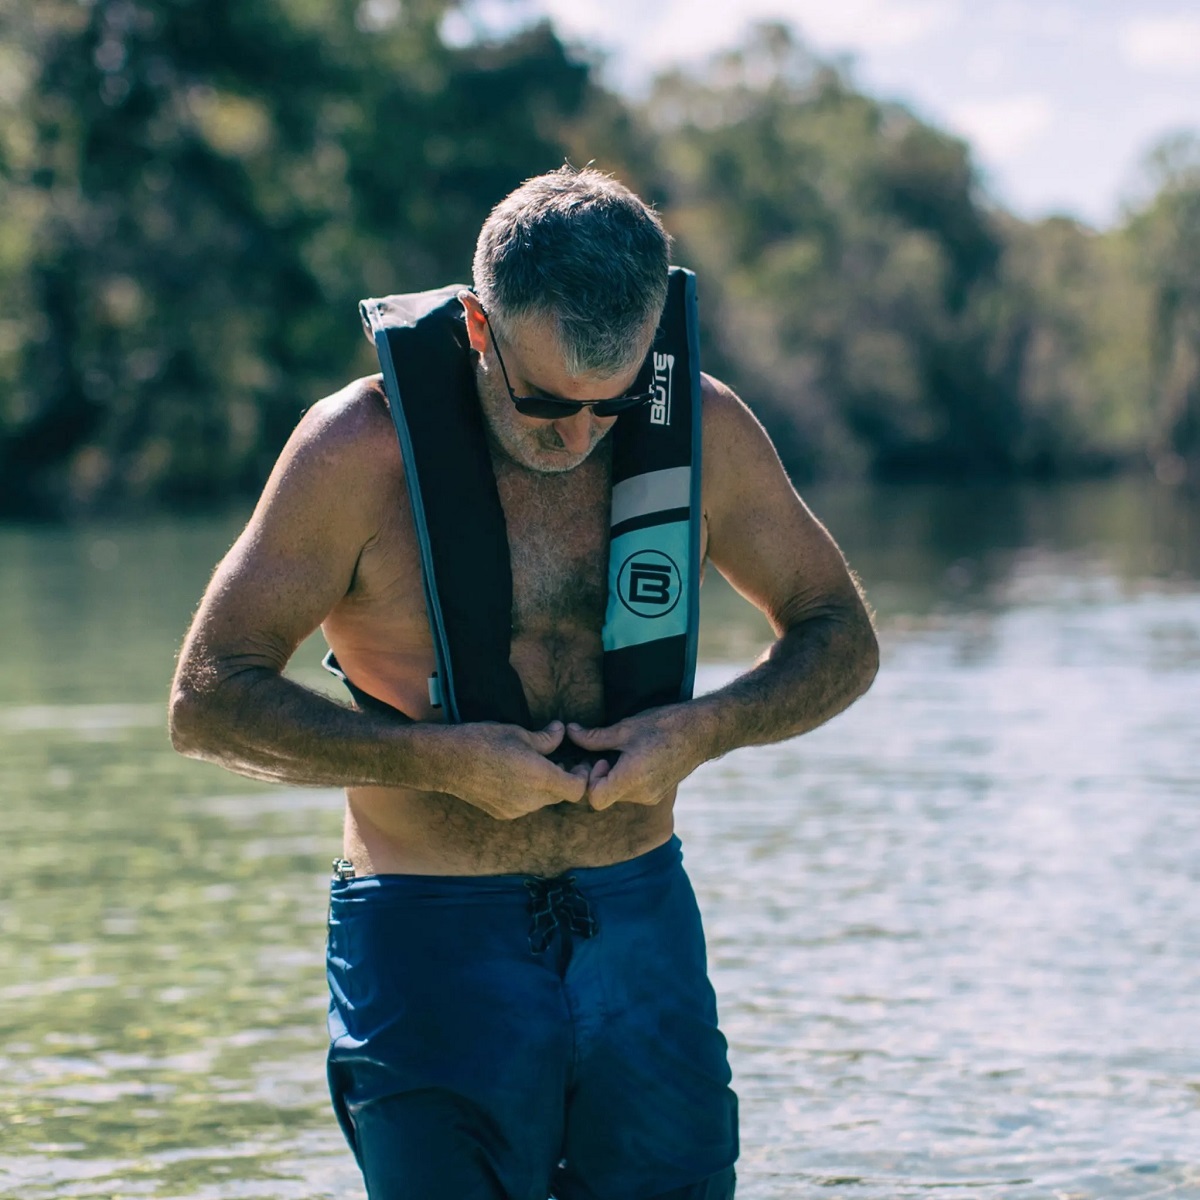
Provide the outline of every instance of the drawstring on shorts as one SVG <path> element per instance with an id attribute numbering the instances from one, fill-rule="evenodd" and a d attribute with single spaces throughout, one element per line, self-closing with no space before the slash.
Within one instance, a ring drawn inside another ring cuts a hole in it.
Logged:
<path id="1" fill-rule="evenodd" d="M 555 878 L 533 877 L 525 880 L 525 885 L 530 893 L 529 909 L 531 917 L 528 937 L 532 952 L 539 955 L 546 950 L 557 931 L 562 934 L 565 946 L 567 932 L 585 939 L 593 937 L 598 929 L 597 921 L 586 898 L 577 890 L 575 876 L 560 876 Z"/>

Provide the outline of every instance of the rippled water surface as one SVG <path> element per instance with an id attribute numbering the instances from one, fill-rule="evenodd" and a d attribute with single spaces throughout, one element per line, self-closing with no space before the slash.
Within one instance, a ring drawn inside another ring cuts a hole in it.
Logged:
<path id="1" fill-rule="evenodd" d="M 744 1115 L 740 1196 L 748 1200 L 917 1196 L 1063 1200 L 1200 1196 L 1200 522 L 1195 503 L 1128 483 L 1037 492 L 833 492 L 813 495 L 879 608 L 885 666 L 870 696 L 823 730 L 783 746 L 739 752 L 702 770 L 680 794 L 679 827 L 707 920 L 711 959 Z M 326 866 L 340 844 L 337 794 L 264 787 L 174 756 L 164 740 L 162 705 L 173 652 L 209 570 L 236 530 L 236 521 L 56 530 L 0 529 L 0 840 L 8 859 L 0 880 L 0 1194 L 30 1200 L 52 1197 L 361 1197 L 361 1185 L 325 1102 L 322 954 Z M 715 686 L 753 658 L 764 630 L 726 589 L 708 588 L 701 685 Z M 316 645 L 299 654 L 294 673 L 317 683 Z"/>

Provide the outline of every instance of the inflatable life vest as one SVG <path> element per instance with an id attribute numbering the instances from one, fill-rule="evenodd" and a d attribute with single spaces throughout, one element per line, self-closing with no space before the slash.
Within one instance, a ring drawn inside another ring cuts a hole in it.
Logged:
<path id="1" fill-rule="evenodd" d="M 374 341 L 401 450 L 422 563 L 424 589 L 436 656 L 436 674 L 430 680 L 430 698 L 450 722 L 495 721 L 529 727 L 533 721 L 520 680 L 510 663 L 512 579 L 507 531 L 491 461 L 459 293 L 463 284 L 432 291 L 365 300 L 359 305 L 368 337 Z M 612 440 L 612 487 L 607 609 L 602 634 L 605 713 L 608 724 L 650 707 L 691 698 L 694 681 L 699 614 L 700 538 L 700 386 L 695 280 L 691 271 L 671 267 L 667 302 L 638 389 L 652 376 L 657 398 L 618 417 L 609 435 Z M 352 685 L 329 653 L 325 662 L 366 708 L 395 710 Z"/>

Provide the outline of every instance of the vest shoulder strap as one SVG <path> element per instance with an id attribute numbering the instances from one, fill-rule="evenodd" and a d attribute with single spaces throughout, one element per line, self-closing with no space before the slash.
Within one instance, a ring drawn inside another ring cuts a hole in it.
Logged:
<path id="1" fill-rule="evenodd" d="M 609 593 L 603 636 L 606 716 L 610 723 L 643 709 L 690 698 L 694 687 L 699 621 L 701 510 L 701 407 L 696 286 L 693 272 L 673 267 L 668 280 L 668 297 L 651 351 L 655 399 L 650 403 L 621 417 L 613 431 L 613 487 L 610 522 Z"/>
<path id="2" fill-rule="evenodd" d="M 511 633 L 512 583 L 507 534 L 478 401 L 461 303 L 456 299 L 464 284 L 421 293 L 364 301 L 359 308 L 378 351 L 391 413 L 403 456 L 407 486 L 420 550 L 425 600 L 434 642 L 440 695 L 447 719 L 453 722 L 490 720 L 529 726 L 531 717 L 520 679 L 508 661 Z"/>

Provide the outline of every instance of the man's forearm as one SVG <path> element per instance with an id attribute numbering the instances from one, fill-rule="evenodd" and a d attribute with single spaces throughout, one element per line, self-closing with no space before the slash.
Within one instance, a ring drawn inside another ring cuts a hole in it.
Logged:
<path id="1" fill-rule="evenodd" d="M 172 742 L 181 753 L 210 761 L 251 778 L 303 786 L 421 786 L 425 779 L 423 747 L 435 726 L 407 725 L 341 705 L 266 668 L 253 668 L 234 673 L 209 688 L 176 683 L 171 702 L 170 727 Z"/>
<path id="2" fill-rule="evenodd" d="M 773 743 L 809 731 L 841 712 L 869 688 L 878 668 L 878 645 L 869 619 L 863 609 L 846 608 L 809 616 L 789 628 L 754 668 L 723 687 L 688 703 L 686 710 L 704 760 L 715 758 L 741 746 Z"/>

